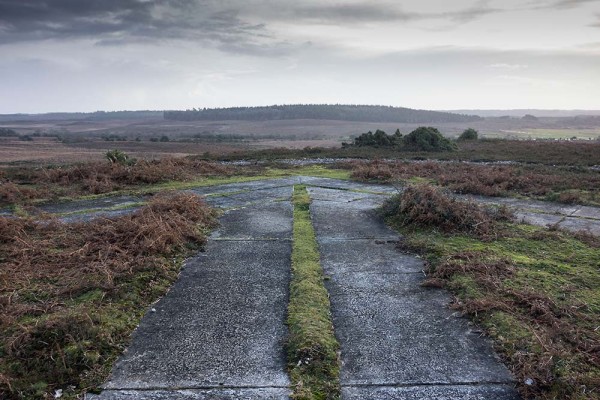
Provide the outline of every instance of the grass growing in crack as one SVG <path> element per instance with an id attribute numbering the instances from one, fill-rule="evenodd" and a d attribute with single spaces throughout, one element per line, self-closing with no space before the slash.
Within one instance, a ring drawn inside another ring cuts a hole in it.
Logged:
<path id="1" fill-rule="evenodd" d="M 37 221 L 27 218 L 0 218 L 0 399 L 51 398 L 57 389 L 63 389 L 63 398 L 73 398 L 103 382 L 110 370 L 112 364 L 121 352 L 148 305 L 164 294 L 177 277 L 182 257 L 204 243 L 206 231 L 216 223 L 215 212 L 197 197 L 189 194 L 157 195 L 144 207 L 132 214 L 115 218 L 101 218 L 85 223 L 62 223 L 56 220 Z"/>
<path id="2" fill-rule="evenodd" d="M 520 389 L 525 398 L 578 400 L 583 399 L 600 399 L 600 249 L 597 242 L 588 236 L 499 221 L 501 234 L 495 237 L 481 236 L 469 231 L 441 231 L 435 226 L 416 222 L 408 226 L 401 224 L 407 217 L 399 214 L 402 207 L 394 207 L 390 220 L 406 238 L 402 246 L 407 250 L 422 253 L 429 265 L 425 286 L 448 288 L 456 297 L 451 306 L 474 318 L 495 341 L 496 346 L 517 378 Z"/>
<path id="3" fill-rule="evenodd" d="M 289 337 L 287 346 L 289 374 L 294 388 L 293 399 L 338 399 L 340 394 L 338 349 L 339 345 L 334 335 L 328 294 L 323 283 L 324 278 L 320 263 L 318 247 L 309 212 L 310 199 L 305 186 L 297 184 L 294 188 L 293 200 L 294 210 L 292 264 L 292 280 L 290 286 L 290 298 L 287 322 L 289 330 Z"/>

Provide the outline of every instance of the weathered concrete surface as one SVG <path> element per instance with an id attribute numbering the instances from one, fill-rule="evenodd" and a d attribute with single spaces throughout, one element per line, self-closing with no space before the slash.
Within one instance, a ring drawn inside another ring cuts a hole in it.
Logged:
<path id="1" fill-rule="evenodd" d="M 221 219 L 222 225 L 212 236 L 204 252 L 186 262 L 179 279 L 165 297 L 160 300 L 142 320 L 127 351 L 117 362 L 102 394 L 88 398 L 111 399 L 287 399 L 289 395 L 289 380 L 285 371 L 284 341 L 287 333 L 285 324 L 290 274 L 292 223 L 292 208 L 290 202 L 266 202 L 260 205 L 227 211 Z"/>
<path id="2" fill-rule="evenodd" d="M 235 389 L 227 388 L 221 389 L 205 389 L 183 390 L 147 390 L 143 391 L 135 390 L 121 390 L 115 391 L 109 390 L 102 392 L 102 399 L 111 400 L 136 400 L 140 399 L 149 400 L 163 400 L 167 399 L 172 400 L 228 400 L 232 399 L 243 400 L 254 400 L 258 399 L 265 400 L 274 400 L 287 399 L 289 396 L 289 390 L 285 388 L 239 388 Z"/>
<path id="3" fill-rule="evenodd" d="M 370 207 L 380 203 L 385 197 L 401 192 L 402 188 L 395 188 L 389 185 L 370 184 L 327 178 L 304 176 L 297 176 L 200 187 L 188 190 L 194 193 L 207 196 L 207 200 L 210 204 L 227 209 L 263 203 L 267 201 L 281 201 L 287 199 L 292 186 L 299 183 L 324 189 L 318 195 L 336 202 L 343 199 L 349 202 L 359 201 L 365 206 Z M 494 205 L 505 205 L 514 210 L 520 220 L 533 225 L 546 226 L 555 224 L 561 228 L 573 231 L 586 230 L 593 234 L 600 235 L 600 208 L 596 207 L 569 205 L 531 200 L 464 195 L 457 195 L 462 199 L 470 199 L 479 203 Z M 75 221 L 85 221 L 100 217 L 112 217 L 132 212 L 137 208 L 114 210 L 114 207 L 123 207 L 148 199 L 143 197 L 125 196 L 119 196 L 44 205 L 40 207 L 43 211 L 58 214 L 94 210 L 89 212 L 61 217 L 66 222 Z M 11 215 L 9 210 L 2 210 L 3 214 Z"/>
<path id="4" fill-rule="evenodd" d="M 510 385 L 501 385 L 487 384 L 482 386 L 470 385 L 454 385 L 393 387 L 380 386 L 376 387 L 346 387 L 342 388 L 342 398 L 348 400 L 362 400 L 366 399 L 389 400 L 499 400 L 515 400 L 514 388 Z"/>
<path id="5" fill-rule="evenodd" d="M 336 334 L 341 345 L 341 379 L 343 394 L 345 399 L 490 399 L 518 399 L 516 392 L 512 387 L 512 378 L 508 371 L 496 358 L 489 342 L 473 332 L 465 319 L 454 316 L 446 306 L 450 298 L 445 292 L 421 287 L 423 263 L 419 258 L 398 253 L 394 241 L 399 237 L 382 223 L 372 208 L 386 198 L 374 195 L 349 199 L 348 193 L 339 193 L 338 201 L 331 189 L 308 188 L 312 199 L 311 213 L 321 253 L 321 263 L 328 278 L 326 285 L 331 297 L 333 320 Z"/>
<path id="6" fill-rule="evenodd" d="M 44 212 L 58 214 L 75 212 L 93 209 L 104 209 L 119 206 L 126 206 L 130 204 L 134 204 L 146 200 L 147 198 L 140 196 L 108 196 L 95 199 L 79 200 L 49 204 L 40 205 L 38 208 Z"/>

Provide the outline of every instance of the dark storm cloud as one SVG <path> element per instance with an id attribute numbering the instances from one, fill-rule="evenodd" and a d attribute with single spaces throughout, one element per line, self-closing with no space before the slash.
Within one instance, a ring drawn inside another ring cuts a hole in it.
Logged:
<path id="1" fill-rule="evenodd" d="M 0 43 L 5 43 L 49 39 L 66 39 L 89 38 L 100 44 L 117 44 L 137 41 L 167 39 L 180 39 L 205 42 L 218 47 L 225 47 L 233 43 L 242 44 L 248 49 L 256 48 L 259 53 L 264 46 L 254 42 L 267 36 L 264 25 L 248 23 L 239 18 L 235 10 L 213 7 L 215 3 L 192 0 L 30 0 L 0 0 Z"/>
<path id="2" fill-rule="evenodd" d="M 488 1 L 480 1 L 472 7 L 447 13 L 424 13 L 406 12 L 396 4 L 367 1 L 349 4 L 317 2 L 305 4 L 288 1 L 247 2 L 228 0 L 26 0 L 0 0 L 0 43 L 54 39 L 66 39 L 89 38 L 100 44 L 118 44 L 137 41 L 167 39 L 180 39 L 206 42 L 224 50 L 252 52 L 283 52 L 288 45 L 270 37 L 266 24 L 282 21 L 327 24 L 348 24 L 395 21 L 405 22 L 432 19 L 467 22 L 485 15 L 499 11 L 488 6 Z M 262 23 L 251 23 L 247 20 L 259 21 Z"/>

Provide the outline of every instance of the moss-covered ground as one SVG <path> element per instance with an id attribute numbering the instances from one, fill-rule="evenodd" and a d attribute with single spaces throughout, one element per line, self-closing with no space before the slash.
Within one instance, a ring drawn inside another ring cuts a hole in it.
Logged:
<path id="1" fill-rule="evenodd" d="M 305 187 L 297 184 L 294 188 L 293 201 L 294 211 L 292 265 L 292 280 L 290 286 L 290 297 L 287 322 L 289 330 L 289 338 L 287 346 L 288 360 L 288 368 L 293 387 L 293 399 L 338 399 L 340 394 L 338 350 L 339 346 L 334 334 L 328 294 L 324 285 L 324 277 L 320 262 L 318 246 L 309 211 L 310 199 Z"/>
<path id="2" fill-rule="evenodd" d="M 405 238 L 404 249 L 421 252 L 431 267 L 426 285 L 446 287 L 456 296 L 452 306 L 473 317 L 495 342 L 496 346 L 517 378 L 521 391 L 527 398 L 550 399 L 600 399 L 600 251 L 598 240 L 585 235 L 577 235 L 524 225 L 503 223 L 498 238 L 482 240 L 472 236 L 443 234 L 433 229 L 397 227 Z"/>

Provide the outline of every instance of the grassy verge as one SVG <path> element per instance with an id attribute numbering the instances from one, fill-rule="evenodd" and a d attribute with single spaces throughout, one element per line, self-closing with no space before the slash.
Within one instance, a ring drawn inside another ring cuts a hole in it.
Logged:
<path id="1" fill-rule="evenodd" d="M 113 363 L 126 346 L 130 334 L 149 305 L 165 293 L 177 277 L 183 256 L 204 243 L 208 229 L 216 223 L 215 212 L 197 197 L 189 194 L 156 195 L 147 205 L 132 214 L 111 219 L 101 218 L 85 223 L 63 223 L 53 220 L 37 221 L 26 218 L 0 218 L 0 399 L 52 398 L 56 390 L 62 390 L 62 398 L 75 398 L 85 391 L 94 389 L 106 379 Z"/>
<path id="2" fill-rule="evenodd" d="M 339 364 L 338 355 L 339 345 L 334 335 L 330 311 L 330 301 L 323 283 L 324 276 L 321 268 L 317 242 L 310 218 L 309 209 L 310 200 L 305 187 L 297 184 L 294 188 L 293 202 L 294 211 L 292 266 L 292 280 L 290 286 L 290 298 L 287 323 L 289 330 L 289 338 L 287 347 L 288 357 L 288 368 L 294 389 L 293 399 L 338 399 L 340 394 L 339 379 Z"/>
<path id="3" fill-rule="evenodd" d="M 495 222 L 495 235 L 482 235 L 467 229 L 440 230 L 440 225 L 427 224 L 414 216 L 425 214 L 426 209 L 418 210 L 416 206 L 405 208 L 388 204 L 388 218 L 405 237 L 404 248 L 422 253 L 429 264 L 428 278 L 424 285 L 448 288 L 455 296 L 452 307 L 472 317 L 494 339 L 496 346 L 515 375 L 521 391 L 526 398 L 548 399 L 600 399 L 600 239 L 585 235 L 580 235 L 506 222 Z M 404 198 L 404 205 L 411 205 L 410 199 Z M 436 204 L 430 204 L 428 209 L 436 208 Z M 458 215 L 452 212 L 439 215 Z M 403 202 L 400 196 L 394 202 Z"/>

